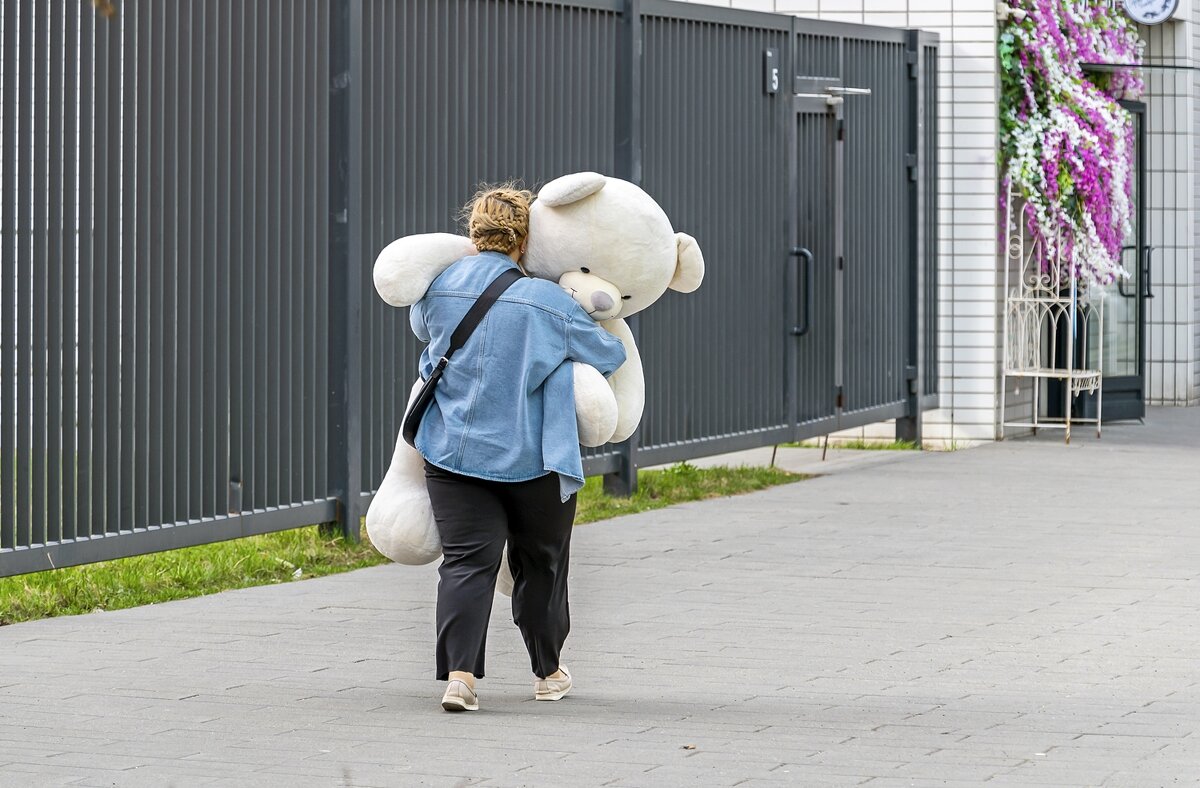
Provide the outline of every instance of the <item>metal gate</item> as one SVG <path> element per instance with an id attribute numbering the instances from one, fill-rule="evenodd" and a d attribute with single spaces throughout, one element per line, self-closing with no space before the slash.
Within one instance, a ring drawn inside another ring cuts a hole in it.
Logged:
<path id="1" fill-rule="evenodd" d="M 654 0 L 320 0 L 183 4 L 123 0 L 115 18 L 98 17 L 87 4 L 42 0 L 6 0 L 0 12 L 0 337 L 0 575 L 22 573 L 335 520 L 351 535 L 389 460 L 418 349 L 403 312 L 381 304 L 370 284 L 370 261 L 386 241 L 409 233 L 454 230 L 457 210 L 479 180 L 520 176 L 532 187 L 563 173 L 590 168 L 640 183 L 704 249 L 709 275 L 699 292 L 668 295 L 632 321 L 646 366 L 648 400 L 642 429 L 629 443 L 587 451 L 585 468 L 628 490 L 640 466 L 807 437 L 892 416 L 906 434 L 919 435 L 921 411 L 935 405 L 936 39 L 925 34 Z M 871 96 L 838 94 L 837 87 L 871 89 Z"/>
<path id="2" fill-rule="evenodd" d="M 798 94 L 793 97 L 795 138 L 791 173 L 794 228 L 791 255 L 794 264 L 786 291 L 793 296 L 791 311 L 796 315 L 790 334 L 792 424 L 808 435 L 837 430 L 841 391 L 844 316 L 843 295 L 844 223 L 844 154 L 843 150 L 844 116 L 841 105 L 830 100 L 833 95 Z"/>
<path id="3" fill-rule="evenodd" d="M 798 409 L 793 418 L 800 434 L 808 436 L 897 418 L 902 436 L 920 435 L 914 419 L 936 399 L 936 378 L 925 369 L 934 359 L 923 339 L 933 318 L 930 285 L 936 282 L 933 251 L 936 203 L 932 138 L 935 131 L 926 99 L 936 87 L 927 56 L 932 41 L 917 31 L 889 31 L 872 40 L 841 40 L 835 50 L 819 38 L 801 35 L 800 46 L 815 50 L 809 60 L 822 74 L 799 74 L 794 81 L 795 139 L 792 176 L 795 231 L 792 254 L 796 262 L 796 309 L 801 316 L 793 330 Z"/>
<path id="4" fill-rule="evenodd" d="M 892 30 L 652 0 L 642 0 L 640 21 L 630 34 L 644 55 L 641 79 L 642 144 L 638 177 L 681 229 L 696 228 L 710 266 L 704 286 L 691 296 L 669 295 L 637 317 L 636 333 L 647 371 L 647 410 L 636 446 L 622 447 L 625 468 L 811 437 L 894 418 L 899 436 L 919 439 L 921 412 L 936 406 L 935 308 L 936 266 L 936 36 L 918 31 Z"/>

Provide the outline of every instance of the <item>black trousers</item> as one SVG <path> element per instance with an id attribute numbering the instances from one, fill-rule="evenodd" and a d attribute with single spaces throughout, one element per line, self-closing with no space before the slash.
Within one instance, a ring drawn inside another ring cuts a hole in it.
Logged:
<path id="1" fill-rule="evenodd" d="M 495 482 L 456 474 L 425 463 L 426 482 L 443 549 L 436 609 L 437 627 L 436 664 L 438 680 L 447 680 L 450 671 L 468 671 L 478 678 L 484 677 L 485 643 L 497 576 L 506 540 L 514 585 L 512 600 L 513 619 L 522 634 L 535 676 L 544 678 L 558 670 L 560 652 L 570 629 L 567 582 L 570 540 L 576 505 L 575 495 L 566 502 L 561 501 L 558 476 L 554 472 L 526 482 Z"/>

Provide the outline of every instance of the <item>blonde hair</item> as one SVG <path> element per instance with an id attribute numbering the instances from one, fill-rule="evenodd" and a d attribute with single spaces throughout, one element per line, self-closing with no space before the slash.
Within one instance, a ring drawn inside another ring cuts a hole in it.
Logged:
<path id="1" fill-rule="evenodd" d="M 528 235 L 530 206 L 534 199 L 532 192 L 522 189 L 514 182 L 491 186 L 481 186 L 470 203 L 464 207 L 463 215 L 467 222 L 468 236 L 479 251 L 496 251 L 507 254 L 520 247 Z"/>

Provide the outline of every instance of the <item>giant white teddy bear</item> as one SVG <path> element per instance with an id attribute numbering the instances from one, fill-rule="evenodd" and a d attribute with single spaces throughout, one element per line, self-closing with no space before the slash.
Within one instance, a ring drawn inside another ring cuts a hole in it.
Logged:
<path id="1" fill-rule="evenodd" d="M 644 379 L 640 356 L 624 318 L 646 308 L 668 289 L 692 293 L 701 283 L 704 271 L 703 255 L 693 237 L 674 231 L 665 213 L 649 195 L 632 183 L 588 172 L 566 175 L 544 185 L 531 209 L 528 247 L 521 263 L 527 274 L 559 283 L 605 328 L 624 342 L 628 359 L 607 381 L 593 368 L 579 363 L 572 366 L 581 443 L 590 447 L 625 440 L 636 430 L 644 408 Z M 392 462 L 365 516 L 368 536 L 380 553 L 401 564 L 424 564 L 436 559 L 442 551 L 424 480 L 423 458 L 399 436 Z M 381 252 L 374 266 L 374 284 L 382 300 L 394 306 L 409 306 L 422 298 L 432 281 L 454 261 L 476 252 L 468 238 L 447 234 L 427 234 L 399 238 Z M 512 588 L 506 560 L 502 562 L 501 589 L 507 593 Z"/>

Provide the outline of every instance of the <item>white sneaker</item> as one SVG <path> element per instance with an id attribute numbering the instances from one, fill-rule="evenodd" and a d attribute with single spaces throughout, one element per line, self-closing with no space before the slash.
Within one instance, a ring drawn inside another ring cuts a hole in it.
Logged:
<path id="1" fill-rule="evenodd" d="M 479 707 L 477 694 L 463 681 L 455 679 L 450 681 L 448 685 L 442 700 L 442 707 L 447 711 L 477 711 Z"/>
<path id="2" fill-rule="evenodd" d="M 556 701 L 561 699 L 571 691 L 573 684 L 572 679 L 565 665 L 560 664 L 559 670 L 564 674 L 564 678 L 556 679 L 535 679 L 535 701 Z"/>

